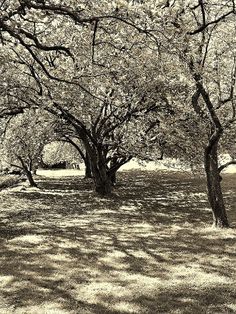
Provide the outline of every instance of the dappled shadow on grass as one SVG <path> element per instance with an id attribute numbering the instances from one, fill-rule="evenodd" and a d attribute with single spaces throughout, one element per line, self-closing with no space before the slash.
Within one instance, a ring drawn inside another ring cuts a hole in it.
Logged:
<path id="1" fill-rule="evenodd" d="M 215 230 L 207 227 L 211 217 L 205 194 L 205 187 L 202 180 L 180 175 L 171 176 L 167 174 L 142 172 L 122 173 L 114 196 L 100 200 L 92 190 L 90 183 L 78 178 L 58 179 L 40 178 L 39 184 L 41 191 L 25 191 L 1 194 L 0 255 L 0 285 L 1 289 L 0 308 L 5 313 L 55 313 L 236 313 L 235 297 L 236 289 L 233 283 L 235 276 L 235 230 Z M 230 195 L 235 189 L 234 185 L 225 181 L 225 189 L 228 205 L 232 210 L 234 206 L 230 201 Z"/>
<path id="2" fill-rule="evenodd" d="M 22 179 L 20 175 L 4 175 L 0 174 L 0 190 L 8 188 L 14 186 L 19 183 L 19 182 L 23 180 Z"/>

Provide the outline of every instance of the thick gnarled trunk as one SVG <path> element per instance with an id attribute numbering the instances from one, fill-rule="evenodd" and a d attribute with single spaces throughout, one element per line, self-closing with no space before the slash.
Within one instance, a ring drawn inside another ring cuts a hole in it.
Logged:
<path id="1" fill-rule="evenodd" d="M 94 165 L 93 170 L 93 176 L 95 187 L 96 192 L 100 195 L 102 196 L 109 195 L 112 191 L 112 182 L 110 178 L 107 174 L 106 167 L 106 165 L 101 165 L 96 164 L 98 165 Z"/>
<path id="2" fill-rule="evenodd" d="M 212 146 L 208 146 L 205 150 L 205 169 L 207 181 L 207 186 L 208 198 L 210 205 L 212 209 L 213 217 L 213 225 L 216 227 L 225 228 L 229 227 L 229 224 L 225 207 L 224 202 L 221 186 L 221 178 L 218 167 L 218 155 L 217 148 L 218 144 L 216 141 Z"/>
<path id="3" fill-rule="evenodd" d="M 112 190 L 112 184 L 110 178 L 106 175 L 102 175 L 101 177 L 101 172 L 99 171 L 98 173 L 94 175 L 95 190 L 99 195 L 104 196 L 111 194 Z"/>
<path id="4" fill-rule="evenodd" d="M 94 147 L 88 151 L 91 168 L 96 191 L 99 195 L 103 196 L 111 194 L 112 190 L 112 184 L 111 179 L 108 174 L 107 170 L 106 157 L 103 150 L 102 151 L 102 147 L 98 145 L 97 147 Z"/>

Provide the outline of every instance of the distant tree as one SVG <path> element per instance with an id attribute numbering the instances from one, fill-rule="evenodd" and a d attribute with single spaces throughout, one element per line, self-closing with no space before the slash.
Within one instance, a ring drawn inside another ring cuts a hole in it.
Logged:
<path id="1" fill-rule="evenodd" d="M 5 155 L 5 160 L 10 166 L 15 167 L 21 169 L 26 176 L 29 182 L 30 186 L 37 186 L 36 182 L 34 181 L 33 174 L 37 168 L 40 161 L 43 148 L 52 138 L 52 125 L 51 121 L 46 119 L 44 114 L 43 116 L 38 112 L 32 112 L 31 110 L 27 110 L 22 114 L 18 115 L 12 119 L 8 126 L 4 139 L 3 144 Z"/>
<path id="2" fill-rule="evenodd" d="M 57 141 L 55 140 L 45 145 L 42 152 L 42 158 L 43 164 L 44 164 L 50 167 L 54 165 L 66 163 L 66 166 L 72 167 L 73 169 L 73 165 L 78 167 L 81 160 L 80 155 L 73 145 L 67 142 Z"/>

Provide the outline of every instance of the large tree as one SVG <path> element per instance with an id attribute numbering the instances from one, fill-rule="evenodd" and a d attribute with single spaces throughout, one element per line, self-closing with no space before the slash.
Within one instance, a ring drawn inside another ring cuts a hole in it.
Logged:
<path id="1" fill-rule="evenodd" d="M 194 3 L 190 2 L 175 1 L 165 7 L 165 13 L 159 14 L 158 18 L 166 25 L 162 31 L 162 50 L 165 57 L 165 48 L 173 59 L 168 62 L 164 61 L 169 70 L 174 64 L 176 68 L 167 74 L 171 80 L 174 73 L 177 79 L 181 80 L 188 92 L 184 100 L 179 93 L 172 99 L 177 113 L 178 131 L 186 125 L 189 130 L 186 143 L 180 139 L 180 152 L 189 143 L 188 138 L 193 140 L 190 147 L 198 153 L 195 149 L 196 137 L 198 137 L 199 148 L 203 148 L 202 153 L 207 182 L 208 199 L 213 212 L 214 225 L 221 227 L 229 226 L 221 188 L 221 181 L 220 170 L 224 168 L 219 166 L 219 154 L 225 152 L 229 141 L 232 137 L 230 133 L 235 133 L 236 112 L 235 95 L 236 60 L 235 51 L 235 1 L 223 1 L 219 3 L 199 0 Z M 150 24 L 154 29 L 155 18 L 151 17 Z M 177 139 L 180 132 L 176 131 Z M 235 144 L 231 140 L 231 145 Z"/>
<path id="2" fill-rule="evenodd" d="M 126 140 L 125 135 L 121 135 L 121 130 L 129 129 L 125 126 L 137 120 L 136 127 L 145 132 L 160 124 L 156 123 L 159 113 L 163 112 L 162 96 L 166 93 L 167 88 L 160 78 L 155 72 L 158 68 L 158 62 L 155 58 L 146 60 L 146 54 L 151 55 L 153 47 L 149 47 L 146 43 L 146 34 L 137 35 L 137 30 L 131 25 L 127 28 L 124 23 L 116 19 L 109 19 L 101 23 L 91 30 L 86 26 L 80 26 L 79 31 L 75 26 L 71 31 L 76 40 L 71 42 L 66 35 L 68 28 L 72 26 L 68 21 L 64 22 L 56 20 L 59 24 L 60 39 L 68 45 L 69 52 L 73 50 L 73 58 L 63 58 L 58 52 L 59 47 L 56 52 L 49 49 L 50 57 L 42 52 L 37 45 L 33 45 L 34 55 L 22 44 L 20 39 L 13 37 L 21 44 L 11 50 L 11 55 L 7 56 L 12 64 L 20 65 L 21 73 L 17 79 L 18 84 L 11 80 L 15 93 L 7 86 L 8 98 L 16 99 L 17 104 L 21 103 L 22 108 L 29 106 L 42 107 L 46 110 L 61 118 L 72 126 L 77 137 L 83 142 L 91 167 L 96 189 L 101 194 L 110 194 L 116 171 L 132 157 L 131 153 L 121 148 L 122 144 Z M 50 43 L 52 36 L 43 30 L 44 41 Z M 29 14 L 37 26 L 36 16 L 29 10 Z M 145 122 L 142 118 L 144 115 L 148 116 Z M 29 27 L 28 17 L 25 26 Z M 90 86 L 88 90 L 81 86 Z M 144 79 L 143 74 L 148 80 L 148 84 Z M 117 37 L 117 30 L 121 32 Z M 147 63 L 151 60 L 153 64 Z M 109 9 L 114 11 L 114 7 Z"/>

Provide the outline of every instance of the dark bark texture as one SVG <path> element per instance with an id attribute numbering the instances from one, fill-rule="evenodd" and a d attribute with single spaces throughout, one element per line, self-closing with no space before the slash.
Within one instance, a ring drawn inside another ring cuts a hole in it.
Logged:
<path id="1" fill-rule="evenodd" d="M 30 186 L 33 187 L 37 187 L 36 181 L 35 183 L 32 173 L 30 172 L 32 171 L 30 171 L 26 169 L 24 169 L 26 176 L 28 180 Z"/>
<path id="2" fill-rule="evenodd" d="M 85 168 L 85 178 L 91 178 L 93 177 L 92 173 L 91 164 L 88 153 L 87 152 L 84 160 Z"/>
<path id="3" fill-rule="evenodd" d="M 225 228 L 229 227 L 229 223 L 227 217 L 223 196 L 221 185 L 221 181 L 222 179 L 218 167 L 218 156 L 217 149 L 218 143 L 216 142 L 212 146 L 205 148 L 205 169 L 207 180 L 207 186 L 208 198 L 210 205 L 212 209 L 213 217 L 213 223 L 215 227 Z"/>

